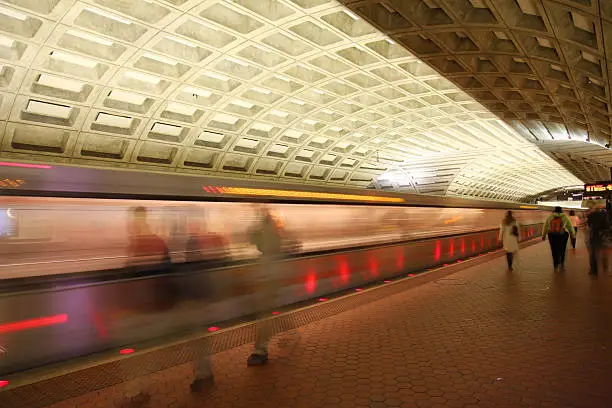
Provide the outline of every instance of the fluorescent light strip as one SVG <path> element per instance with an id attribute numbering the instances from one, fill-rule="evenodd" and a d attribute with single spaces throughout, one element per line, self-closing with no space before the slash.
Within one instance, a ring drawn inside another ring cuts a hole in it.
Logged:
<path id="1" fill-rule="evenodd" d="M 85 10 L 106 18 L 110 19 L 123 24 L 127 25 L 131 25 L 132 21 L 128 20 L 107 12 L 102 10 L 90 7 L 86 7 Z"/>
<path id="2" fill-rule="evenodd" d="M 59 51 L 55 50 L 51 52 L 50 57 L 56 59 L 62 60 L 62 61 L 92 69 L 98 65 L 98 62 L 90 59 Z"/>
<path id="3" fill-rule="evenodd" d="M 15 42 L 15 40 L 2 36 L 0 36 L 0 46 L 8 48 L 12 48 L 14 46 Z"/>
<path id="4" fill-rule="evenodd" d="M 356 14 L 351 11 L 347 9 L 344 9 L 343 12 L 351 18 L 356 21 L 360 20 L 360 17 L 356 15 Z"/>
<path id="5" fill-rule="evenodd" d="M 127 71 L 125 74 L 126 77 L 132 78 L 143 82 L 147 82 L 156 85 L 160 83 L 161 79 L 154 76 L 135 71 Z"/>
<path id="6" fill-rule="evenodd" d="M 23 22 L 27 20 L 28 16 L 10 9 L 5 8 L 0 6 L 0 13 L 12 18 L 17 19 Z"/>
<path id="7" fill-rule="evenodd" d="M 144 53 L 143 56 L 149 59 L 150 59 L 169 65 L 175 66 L 179 63 L 178 62 L 169 58 L 162 56 L 154 54 L 148 53 Z"/>
<path id="8" fill-rule="evenodd" d="M 76 37 L 102 45 L 110 47 L 111 46 L 115 44 L 111 41 L 95 36 L 85 32 L 77 31 L 70 29 L 72 30 L 67 30 L 66 33 L 72 36 Z"/>
<path id="9" fill-rule="evenodd" d="M 229 80 L 229 78 L 225 76 L 213 72 L 207 71 L 204 74 L 204 75 L 214 79 L 216 79 L 226 82 L 230 81 Z"/>
<path id="10" fill-rule="evenodd" d="M 207 98 L 211 96 L 212 96 L 212 92 L 198 88 L 197 88 L 189 86 L 183 88 L 184 93 L 194 94 L 200 96 L 206 97 Z"/>
<path id="11" fill-rule="evenodd" d="M 167 39 L 176 43 L 184 45 L 191 48 L 197 48 L 198 46 L 188 41 L 178 37 L 170 36 L 166 36 Z"/>

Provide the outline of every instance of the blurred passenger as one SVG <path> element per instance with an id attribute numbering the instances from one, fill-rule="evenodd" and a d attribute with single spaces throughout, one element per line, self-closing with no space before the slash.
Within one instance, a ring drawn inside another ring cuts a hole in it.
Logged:
<path id="1" fill-rule="evenodd" d="M 229 257 L 229 253 L 227 244 L 221 235 L 209 232 L 205 232 L 205 221 L 204 214 L 199 214 L 188 221 L 188 235 L 186 247 L 186 262 L 191 263 L 197 262 L 202 263 L 213 263 L 217 264 L 222 261 L 226 261 Z"/>
<path id="2" fill-rule="evenodd" d="M 128 251 L 129 258 L 128 262 L 133 266 L 154 265 L 166 265 L 170 260 L 168 249 L 164 240 L 152 232 L 148 223 L 148 216 L 146 208 L 142 207 L 137 207 L 130 210 L 130 222 L 128 228 L 130 241 Z"/>
<path id="3" fill-rule="evenodd" d="M 221 235 L 206 231 L 205 212 L 194 211 L 188 219 L 188 234 L 186 246 L 186 260 L 189 271 L 201 271 L 208 267 L 217 266 L 229 259 L 229 252 L 227 248 L 227 244 Z M 191 385 L 192 392 L 201 392 L 213 385 L 214 377 L 211 365 L 212 341 L 209 335 L 194 344 L 194 380 Z M 211 287 L 213 283 L 207 273 L 200 275 L 198 281 L 203 287 L 189 289 L 189 292 L 200 300 L 208 301 L 212 292 Z"/>
<path id="4" fill-rule="evenodd" d="M 575 249 L 576 247 L 576 238 L 579 226 L 580 226 L 581 221 L 579 217 L 576 214 L 574 210 L 570 210 L 569 217 L 571 221 L 574 228 L 575 234 L 571 239 L 572 248 Z"/>
<path id="5" fill-rule="evenodd" d="M 545 240 L 547 235 L 548 236 L 552 254 L 555 271 L 564 270 L 565 266 L 565 258 L 567 243 L 569 236 L 575 237 L 575 232 L 570 219 L 567 215 L 563 213 L 562 208 L 558 206 L 554 209 L 553 213 L 547 219 L 543 231 L 542 240 Z"/>
<path id="6" fill-rule="evenodd" d="M 251 242 L 261 254 L 259 269 L 253 278 L 256 289 L 256 305 L 258 312 L 263 312 L 269 309 L 274 305 L 278 291 L 279 278 L 278 273 L 279 265 L 283 252 L 282 232 L 277 222 L 270 213 L 268 209 L 261 209 L 260 214 L 260 220 L 254 229 L 249 232 Z M 272 332 L 271 321 L 262 315 L 256 324 L 256 338 L 254 350 L 247 362 L 248 365 L 264 365 L 268 359 L 268 345 Z"/>
<path id="7" fill-rule="evenodd" d="M 149 226 L 146 207 L 136 207 L 131 209 L 128 227 L 129 235 L 128 262 L 130 266 L 136 267 L 136 271 L 167 273 L 172 269 L 168 249 L 164 240 L 152 232 Z M 143 293 L 125 294 L 125 304 L 134 309 L 145 309 L 149 312 L 157 312 L 171 307 L 176 299 L 176 291 L 172 280 L 158 278 L 151 281 L 152 293 Z M 141 406 L 151 399 L 149 393 L 145 391 L 144 378 L 138 376 L 134 379 L 126 382 L 124 398 L 120 405 L 123 408 Z M 133 373 L 136 369 L 131 360 L 120 362 L 119 369 L 126 380 L 134 377 Z M 144 301 L 153 298 L 153 304 Z"/>
<path id="8" fill-rule="evenodd" d="M 589 250 L 590 270 L 591 275 L 598 275 L 600 263 L 603 268 L 607 273 L 608 263 L 606 248 L 610 246 L 610 231 L 611 227 L 608 213 L 603 209 L 597 208 L 595 204 L 590 201 L 586 223 L 588 231 L 586 235 L 587 246 Z"/>
<path id="9" fill-rule="evenodd" d="M 502 241 L 504 250 L 506 251 L 507 264 L 509 273 L 513 271 L 513 261 L 519 249 L 519 229 L 517 221 L 514 217 L 512 211 L 508 211 L 502 222 L 499 233 L 499 237 Z"/>

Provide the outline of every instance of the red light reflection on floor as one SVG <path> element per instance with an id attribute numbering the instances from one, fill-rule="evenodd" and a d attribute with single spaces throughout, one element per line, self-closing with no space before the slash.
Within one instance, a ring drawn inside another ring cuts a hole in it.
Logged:
<path id="1" fill-rule="evenodd" d="M 9 385 L 9 381 L 7 380 L 0 380 L 0 388 L 5 387 Z"/>
<path id="2" fill-rule="evenodd" d="M 4 162 L 0 162 L 0 166 L 9 167 L 29 168 L 38 169 L 51 169 L 52 167 L 53 166 L 45 165 L 34 164 L 20 163 Z"/>
<path id="3" fill-rule="evenodd" d="M 309 271 L 307 275 L 305 288 L 306 288 L 307 293 L 311 294 L 315 292 L 317 283 L 316 280 L 316 276 L 315 272 L 311 270 L 312 271 Z"/>
<path id="4" fill-rule="evenodd" d="M 384 280 L 384 283 L 391 283 L 391 280 Z"/>
<path id="5" fill-rule="evenodd" d="M 416 276 L 414 275 L 416 274 L 410 274 L 407 276 L 412 277 Z"/>
<path id="6" fill-rule="evenodd" d="M 328 300 L 328 298 L 322 297 L 323 298 L 319 298 L 318 301 L 320 302 L 324 302 Z"/>
<path id="7" fill-rule="evenodd" d="M 128 348 L 129 349 L 124 349 L 120 350 L 120 354 L 122 355 L 126 355 L 134 353 L 135 351 L 134 349 Z"/>
<path id="8" fill-rule="evenodd" d="M 219 330 L 219 327 L 213 326 L 211 327 L 209 327 L 208 330 L 210 332 L 215 332 Z"/>
<path id="9" fill-rule="evenodd" d="M 434 253 L 436 262 L 437 261 L 439 261 L 441 256 L 441 243 L 438 239 L 435 244 L 435 251 Z"/>
<path id="10" fill-rule="evenodd" d="M 273 311 L 272 314 L 273 315 L 278 315 L 281 313 L 277 311 Z"/>
<path id="11" fill-rule="evenodd" d="M 360 292 L 364 290 L 362 288 L 358 288 L 354 290 L 357 292 Z"/>
<path id="12" fill-rule="evenodd" d="M 0 333 L 7 333 L 31 329 L 49 326 L 66 323 L 68 320 L 68 314 L 61 314 L 54 316 L 37 318 L 15 322 L 8 323 L 0 325 Z"/>

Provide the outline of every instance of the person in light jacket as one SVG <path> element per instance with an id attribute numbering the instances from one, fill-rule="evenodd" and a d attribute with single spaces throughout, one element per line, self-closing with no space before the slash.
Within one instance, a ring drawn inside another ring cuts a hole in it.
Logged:
<path id="1" fill-rule="evenodd" d="M 512 211 L 508 211 L 501 224 L 499 235 L 499 239 L 502 241 L 503 247 L 506 252 L 507 263 L 509 272 L 513 272 L 513 260 L 519 249 L 519 232 L 517 220 L 513 216 Z"/>

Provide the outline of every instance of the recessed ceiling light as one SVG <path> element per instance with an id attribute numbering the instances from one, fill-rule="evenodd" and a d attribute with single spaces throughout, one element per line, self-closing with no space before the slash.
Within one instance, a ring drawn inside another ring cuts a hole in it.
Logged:
<path id="1" fill-rule="evenodd" d="M 0 13 L 12 18 L 17 19 L 24 22 L 27 20 L 27 15 L 23 14 L 7 8 L 0 6 Z"/>
<path id="2" fill-rule="evenodd" d="M 203 74 L 211 78 L 217 79 L 222 81 L 227 82 L 229 81 L 229 78 L 223 75 L 208 71 L 207 71 Z"/>
<path id="3" fill-rule="evenodd" d="M 135 71 L 127 71 L 125 74 L 126 77 L 132 78 L 143 82 L 147 82 L 156 85 L 160 83 L 161 79 L 157 77 L 139 72 Z"/>
<path id="4" fill-rule="evenodd" d="M 356 15 L 356 14 L 351 11 L 347 9 L 344 9 L 343 12 L 354 20 L 356 21 L 360 20 L 360 17 Z"/>
<path id="5" fill-rule="evenodd" d="M 87 7 L 84 9 L 100 16 L 108 18 L 126 25 L 131 25 L 132 21 L 128 20 L 107 12 L 102 10 L 97 9 L 95 8 Z"/>
<path id="6" fill-rule="evenodd" d="M 88 33 L 79 31 L 71 30 L 67 30 L 66 33 L 72 36 L 77 37 L 109 47 L 114 45 L 114 42 L 108 40 L 97 36 L 92 35 Z"/>

